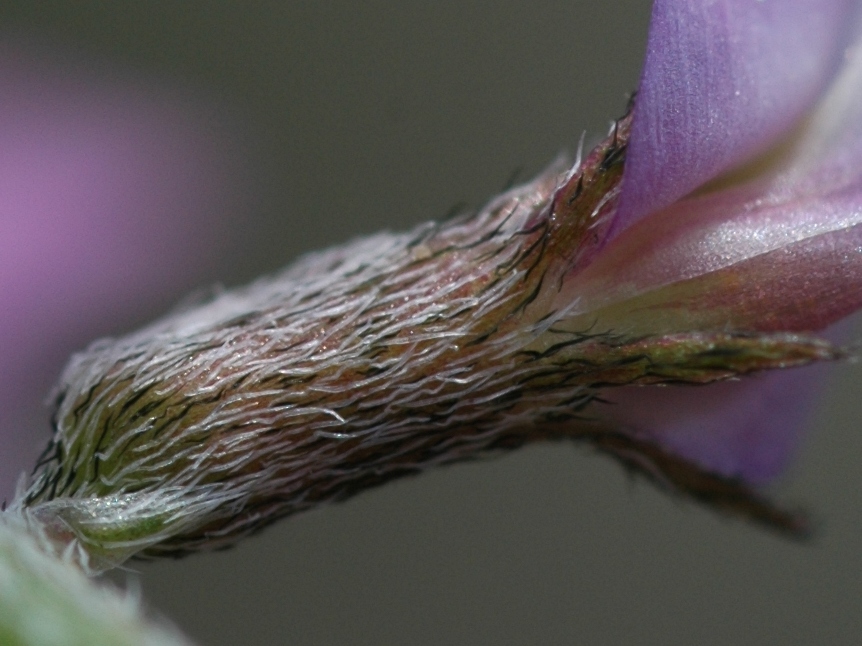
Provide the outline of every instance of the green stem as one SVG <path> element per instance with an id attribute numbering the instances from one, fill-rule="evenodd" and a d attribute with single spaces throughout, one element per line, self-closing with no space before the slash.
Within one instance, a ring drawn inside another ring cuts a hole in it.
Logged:
<path id="1" fill-rule="evenodd" d="M 0 644 L 7 646 L 188 646 L 188 642 L 175 631 L 143 618 L 138 602 L 113 588 L 98 584 L 87 578 L 70 560 L 52 556 L 46 542 L 33 534 L 17 514 L 0 511 Z"/>

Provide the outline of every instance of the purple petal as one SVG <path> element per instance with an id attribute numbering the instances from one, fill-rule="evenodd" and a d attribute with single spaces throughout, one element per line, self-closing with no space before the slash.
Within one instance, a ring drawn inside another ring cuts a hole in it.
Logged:
<path id="1" fill-rule="evenodd" d="M 732 179 L 706 193 L 681 200 L 630 227 L 599 254 L 594 262 L 570 281 L 561 297 L 561 305 L 576 298 L 580 313 L 615 307 L 647 331 L 727 328 L 769 330 L 813 330 L 823 328 L 862 306 L 862 177 L 862 36 L 846 53 L 844 66 L 809 118 L 779 148 L 745 168 L 737 169 Z M 662 328 L 656 328 L 656 312 L 663 314 Z M 640 305 L 630 300 L 638 296 Z"/>
<path id="2" fill-rule="evenodd" d="M 596 413 L 611 421 L 624 432 L 658 444 L 667 450 L 713 473 L 740 479 L 751 484 L 763 484 L 780 474 L 797 447 L 818 385 L 825 373 L 823 366 L 811 366 L 790 371 L 757 375 L 739 381 L 718 383 L 702 387 L 668 386 L 629 387 L 607 392 L 608 405 L 597 405 Z"/>
<path id="3" fill-rule="evenodd" d="M 764 150 L 789 130 L 809 110 L 831 80 L 847 41 L 847 31 L 854 26 L 855 4 L 840 0 L 785 0 L 781 2 L 754 2 L 734 0 L 691 1 L 655 0 L 645 65 L 641 78 L 619 211 L 610 234 L 615 235 L 645 216 L 672 203 L 714 177 Z"/>
<path id="4" fill-rule="evenodd" d="M 595 413 L 635 438 L 650 441 L 712 473 L 739 479 L 751 485 L 763 485 L 779 476 L 796 452 L 813 407 L 828 376 L 830 366 L 815 365 L 790 370 L 752 375 L 739 380 L 716 383 L 705 386 L 633 386 L 607 391 L 602 396 L 608 403 L 595 405 Z M 849 337 L 854 326 L 847 320 L 830 328 L 824 335 L 834 343 L 839 343 Z"/>

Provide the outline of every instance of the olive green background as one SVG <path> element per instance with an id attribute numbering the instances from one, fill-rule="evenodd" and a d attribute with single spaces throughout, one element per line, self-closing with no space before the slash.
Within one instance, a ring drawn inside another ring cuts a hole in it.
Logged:
<path id="1" fill-rule="evenodd" d="M 145 599 L 202 645 L 239 644 L 852 644 L 862 636 L 862 398 L 858 397 L 859 366 L 840 367 L 815 417 L 807 447 L 777 495 L 814 509 L 820 528 L 810 543 L 793 543 L 661 494 L 604 459 L 568 445 L 535 447 L 499 459 L 448 468 L 374 490 L 346 503 L 290 518 L 229 552 L 200 555 L 177 562 L 134 565 Z M 575 151 L 582 130 L 595 139 L 620 112 L 639 75 L 649 12 L 648 2 L 193 2 L 7 2 L 0 4 L 0 32 L 25 41 L 49 43 L 121 69 L 184 85 L 218 105 L 245 136 L 249 187 L 214 280 L 234 285 L 282 265 L 299 253 L 383 228 L 400 229 L 444 214 L 456 203 L 478 206 L 520 169 L 524 180 L 563 151 Z M 141 308 L 140 321 L 153 316 L 179 293 L 167 293 L 164 302 Z"/>

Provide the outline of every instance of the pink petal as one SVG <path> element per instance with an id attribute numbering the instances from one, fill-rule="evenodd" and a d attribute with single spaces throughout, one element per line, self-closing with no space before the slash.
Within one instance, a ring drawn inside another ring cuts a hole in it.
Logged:
<path id="1" fill-rule="evenodd" d="M 635 335 L 698 330 L 807 331 L 822 329 L 862 307 L 862 186 L 853 186 L 830 195 L 774 204 L 746 195 L 744 191 L 724 192 L 682 201 L 629 229 L 585 270 L 568 281 L 557 306 L 574 302 L 569 311 L 590 321 L 589 326 Z"/>
<path id="2" fill-rule="evenodd" d="M 817 100 L 831 81 L 847 41 L 847 31 L 854 26 L 855 4 L 842 0 L 787 0 L 780 2 L 655 0 L 645 65 L 641 78 L 619 211 L 610 234 L 615 236 L 641 218 L 672 203 L 719 174 L 758 154 L 789 131 Z"/>

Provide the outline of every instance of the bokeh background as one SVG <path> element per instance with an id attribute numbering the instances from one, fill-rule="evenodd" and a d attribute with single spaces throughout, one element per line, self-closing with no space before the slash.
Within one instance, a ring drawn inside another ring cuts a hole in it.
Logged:
<path id="1" fill-rule="evenodd" d="M 41 403 L 69 353 L 99 336 L 120 333 L 159 314 L 190 290 L 217 282 L 231 286 L 282 266 L 300 253 L 383 228 L 399 230 L 446 213 L 456 204 L 478 207 L 515 175 L 526 180 L 562 151 L 574 152 L 582 132 L 595 140 L 622 111 L 639 73 L 650 7 L 648 1 L 333 2 L 38 2 L 7 0 L 0 5 L 0 83 L 41 75 L 40 88 L 84 78 L 100 87 L 135 88 L 123 128 L 169 111 L 171 128 L 154 130 L 176 143 L 190 178 L 167 190 L 158 175 L 141 195 L 163 190 L 171 205 L 133 197 L 127 205 L 151 251 L 135 264 L 117 289 L 92 292 L 74 319 L 61 317 L 79 302 L 72 291 L 39 295 L 40 303 L 60 303 L 49 314 L 56 328 L 32 327 L 44 342 L 27 345 L 7 330 L 0 383 L 6 462 L 0 481 L 10 487 L 9 463 L 29 461 L 47 437 L 47 414 Z M 819 530 L 810 542 L 796 544 L 633 483 L 617 466 L 576 446 L 537 446 L 499 459 L 451 467 L 371 491 L 345 503 L 290 518 L 233 550 L 150 564 L 133 563 L 129 575 L 154 611 L 166 615 L 199 644 L 521 644 L 596 643 L 633 644 L 852 644 L 862 635 L 862 404 L 859 366 L 834 369 L 800 458 L 775 494 L 814 510 Z M 82 255 L 125 257 L 123 247 L 102 239 Z M 151 264 L 169 269 L 142 288 L 131 277 Z"/>

